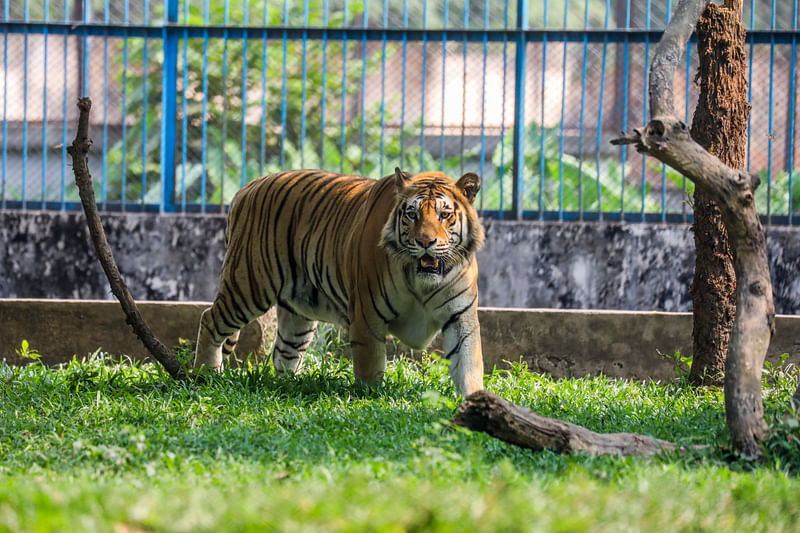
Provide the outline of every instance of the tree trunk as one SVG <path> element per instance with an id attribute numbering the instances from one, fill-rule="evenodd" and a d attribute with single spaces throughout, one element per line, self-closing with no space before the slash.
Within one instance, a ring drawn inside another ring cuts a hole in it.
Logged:
<path id="1" fill-rule="evenodd" d="M 700 94 L 690 133 L 693 139 L 731 168 L 741 169 L 745 167 L 747 122 L 750 106 L 747 101 L 746 65 L 744 48 L 745 31 L 741 23 L 741 0 L 729 1 L 723 6 L 709 4 L 699 20 L 697 27 L 700 66 L 696 79 L 700 84 Z M 694 237 L 696 249 L 696 264 L 691 292 L 693 304 L 693 361 L 689 379 L 695 385 L 722 385 L 728 344 L 735 313 L 736 278 L 727 234 L 720 210 L 713 200 L 713 195 L 703 186 L 697 184 L 694 197 Z"/>

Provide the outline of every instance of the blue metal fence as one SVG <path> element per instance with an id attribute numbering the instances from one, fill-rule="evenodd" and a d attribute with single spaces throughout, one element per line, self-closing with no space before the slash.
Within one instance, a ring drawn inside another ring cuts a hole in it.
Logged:
<path id="1" fill-rule="evenodd" d="M 283 168 L 318 167 L 379 177 L 399 166 L 409 170 L 441 169 L 455 176 L 471 170 L 484 177 L 478 206 L 485 215 L 501 218 L 567 220 L 685 221 L 690 218 L 690 182 L 654 161 L 607 142 L 619 132 L 647 122 L 647 62 L 672 10 L 671 2 L 616 0 L 474 1 L 290 0 L 152 0 L 2 0 L 2 126 L 0 208 L 74 209 L 77 199 L 65 148 L 74 134 L 77 97 L 92 96 L 95 148 L 90 163 L 103 209 L 173 212 L 218 212 L 249 179 Z M 757 204 L 768 222 L 796 224 L 800 215 L 800 187 L 794 174 L 798 0 L 749 2 L 743 13 L 748 45 L 751 112 L 748 145 L 748 169 L 763 177 Z M 692 78 L 697 52 L 692 50 L 676 80 L 676 103 L 689 123 L 697 94 Z"/>

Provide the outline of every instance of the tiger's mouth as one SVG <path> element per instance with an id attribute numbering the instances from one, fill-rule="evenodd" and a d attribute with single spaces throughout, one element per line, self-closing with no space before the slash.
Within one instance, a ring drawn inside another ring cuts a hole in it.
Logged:
<path id="1" fill-rule="evenodd" d="M 417 272 L 419 273 L 435 275 L 443 275 L 444 271 L 444 262 L 428 254 L 425 254 L 419 258 L 419 262 L 417 266 Z"/>

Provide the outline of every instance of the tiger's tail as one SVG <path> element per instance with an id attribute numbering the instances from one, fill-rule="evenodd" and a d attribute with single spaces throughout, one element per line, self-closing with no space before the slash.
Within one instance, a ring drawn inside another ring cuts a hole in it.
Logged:
<path id="1" fill-rule="evenodd" d="M 221 349 L 223 358 L 227 358 L 233 353 L 237 346 L 241 330 L 238 330 L 227 338 L 223 343 Z"/>

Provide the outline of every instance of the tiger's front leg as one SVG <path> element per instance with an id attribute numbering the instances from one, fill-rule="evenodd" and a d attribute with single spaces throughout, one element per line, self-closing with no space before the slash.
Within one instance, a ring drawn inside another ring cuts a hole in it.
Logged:
<path id="1" fill-rule="evenodd" d="M 484 372 L 480 332 L 480 328 L 477 315 L 477 305 L 461 314 L 457 319 L 446 324 L 442 330 L 444 345 L 445 357 L 449 363 L 450 374 L 454 382 L 464 397 L 483 388 L 483 376 Z"/>
<path id="2" fill-rule="evenodd" d="M 350 342 L 353 360 L 355 378 L 370 385 L 374 385 L 380 383 L 384 377 L 386 365 L 386 350 L 385 331 L 381 334 L 372 327 L 361 320 L 352 321 L 349 331 Z"/>

